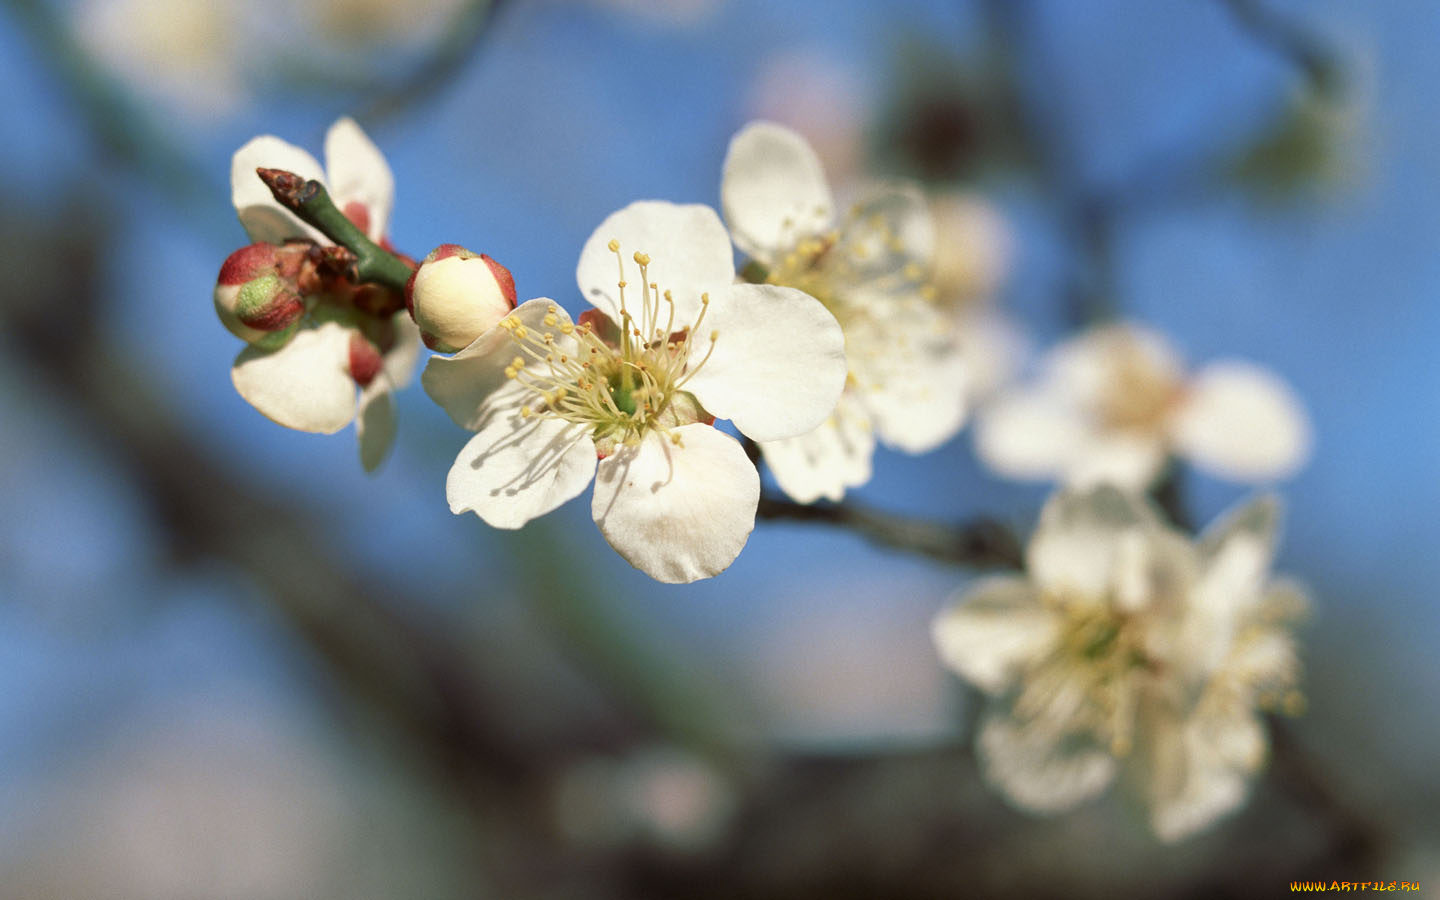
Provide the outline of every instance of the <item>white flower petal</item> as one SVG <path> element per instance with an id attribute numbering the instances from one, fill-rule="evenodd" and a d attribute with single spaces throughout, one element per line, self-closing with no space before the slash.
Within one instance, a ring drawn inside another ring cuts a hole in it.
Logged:
<path id="1" fill-rule="evenodd" d="M 1163 531 L 1155 511 L 1141 499 L 1108 486 L 1086 491 L 1063 490 L 1046 504 L 1027 551 L 1027 571 L 1042 592 L 1079 601 L 1106 599 L 1117 586 L 1134 584 L 1131 569 L 1149 564 L 1148 553 L 1136 552 L 1133 539 Z"/>
<path id="2" fill-rule="evenodd" d="M 343 213 L 350 202 L 358 203 L 366 208 L 368 220 L 366 231 L 371 240 L 378 241 L 384 237 L 393 204 L 394 177 L 382 153 L 352 118 L 342 117 L 333 124 L 327 132 L 324 144 L 328 189 L 335 204 Z"/>
<path id="3" fill-rule="evenodd" d="M 1079 450 L 1093 441 L 1093 429 L 1074 407 L 1052 394 L 1016 391 L 1002 394 L 981 413 L 975 426 L 975 449 L 982 462 L 997 473 L 1006 477 L 1025 480 L 1046 480 L 1058 478 L 1071 467 Z"/>
<path id="4" fill-rule="evenodd" d="M 360 456 L 363 468 L 368 472 L 374 472 L 390 453 L 397 433 L 396 407 L 389 379 L 382 373 L 361 391 L 357 417 L 355 421 Z"/>
<path id="5" fill-rule="evenodd" d="M 960 313 L 955 322 L 956 339 L 966 367 L 967 392 L 972 406 L 988 401 L 1014 380 L 1029 350 L 1027 339 L 1019 325 L 1002 314 L 989 309 L 978 309 Z"/>
<path id="6" fill-rule="evenodd" d="M 640 271 L 633 255 L 638 252 L 649 255 L 648 282 L 656 284 L 661 292 L 671 289 L 675 306 L 675 328 L 690 326 L 700 308 L 700 294 L 733 282 L 735 274 L 733 253 L 725 227 L 713 209 L 699 204 L 680 205 L 661 201 L 637 201 L 608 216 L 588 239 L 581 252 L 577 270 L 577 283 L 584 298 L 619 325 L 621 321 L 619 288 L 621 261 L 626 279 L 625 305 L 638 322 L 641 318 L 642 290 Z M 619 258 L 608 246 L 611 239 L 619 243 Z"/>
<path id="7" fill-rule="evenodd" d="M 1192 381 L 1185 401 L 1173 424 L 1173 438 L 1180 452 L 1200 468 L 1218 476 L 1244 481 L 1265 481 L 1292 476 L 1307 459 L 1311 441 L 1310 429 L 1305 410 L 1288 386 L 1275 375 L 1259 367 L 1239 361 L 1222 361 L 1205 366 Z"/>
<path id="8" fill-rule="evenodd" d="M 913 262 L 923 266 L 930 264 L 935 248 L 935 228 L 928 201 L 919 185 L 905 180 L 868 185 L 848 212 L 841 236 L 841 243 L 852 259 L 865 271 L 883 270 L 893 271 Z"/>
<path id="9" fill-rule="evenodd" d="M 801 237 L 824 230 L 834 219 L 834 202 L 819 159 L 803 137 L 791 130 L 769 122 L 755 122 L 742 129 L 731 141 L 724 164 L 721 191 L 723 211 L 740 251 L 769 265 Z"/>
<path id="10" fill-rule="evenodd" d="M 515 355 L 512 333 L 503 328 L 495 327 L 452 356 L 431 356 L 422 375 L 422 385 L 432 400 L 443 408 L 459 426 L 470 430 L 480 430 L 488 421 L 491 405 L 488 401 L 495 392 L 510 383 L 503 372 Z M 562 322 L 569 322 L 568 315 L 550 299 L 538 298 L 523 303 L 507 317 L 536 332 L 544 332 L 543 319 L 552 306 Z M 557 333 L 557 342 L 564 336 Z"/>
<path id="11" fill-rule="evenodd" d="M 901 345 L 893 346 L 876 357 L 857 359 L 853 352 L 850 357 L 851 370 L 857 380 L 857 388 L 870 414 L 879 437 L 886 445 L 914 454 L 929 452 L 955 435 L 966 420 L 968 392 L 966 362 L 953 344 L 931 332 L 917 330 Z M 855 347 L 858 342 L 848 340 L 854 335 L 847 335 L 847 347 Z"/>
<path id="12" fill-rule="evenodd" d="M 1204 570 L 1194 590 L 1183 627 L 1185 635 L 1181 642 L 1187 661 L 1198 675 L 1207 675 L 1219 668 L 1231 651 L 1243 618 L 1263 601 L 1275 547 L 1275 537 L 1279 514 L 1278 500 L 1265 495 L 1225 515 L 1207 530 L 1200 543 Z"/>
<path id="13" fill-rule="evenodd" d="M 627 562 L 664 583 L 687 583 L 717 574 L 732 564 L 753 529 L 759 494 L 759 476 L 738 442 L 708 425 L 696 423 L 670 430 L 680 443 L 673 443 L 664 433 L 652 432 L 637 446 L 624 446 L 599 464 L 593 501 L 593 517 L 607 541 Z"/>
<path id="14" fill-rule="evenodd" d="M 580 494 L 594 477 L 597 454 L 588 427 L 552 417 L 522 417 L 519 413 L 519 392 L 508 392 L 509 408 L 499 409 L 463 448 L 447 476 L 446 493 L 452 513 L 472 511 L 494 528 L 516 529 Z"/>
<path id="15" fill-rule="evenodd" d="M 807 433 L 822 423 L 836 407 L 846 380 L 845 338 L 837 322 L 818 300 L 800 291 L 787 287 L 739 284 L 712 291 L 710 306 L 699 333 L 692 340 L 692 366 L 707 350 L 714 335 L 713 353 L 685 385 L 712 415 L 731 420 L 741 432 L 756 440 L 776 440 Z"/>
<path id="16" fill-rule="evenodd" d="M 319 231 L 303 223 L 276 201 L 268 188 L 255 172 L 257 168 L 274 168 L 289 171 L 304 178 L 324 181 L 325 175 L 320 165 L 312 155 L 302 149 L 271 135 L 262 135 L 247 142 L 232 157 L 231 177 L 232 201 L 242 224 L 253 242 L 283 243 L 290 238 L 309 238 L 325 244 L 330 243 Z"/>
<path id="17" fill-rule="evenodd" d="M 1168 385 L 1179 384 L 1184 372 L 1180 356 L 1163 335 L 1132 323 L 1119 323 L 1093 328 L 1055 347 L 1046 359 L 1044 381 L 1047 386 L 1088 410 L 1098 412 L 1115 391 L 1155 390 Z"/>
<path id="18" fill-rule="evenodd" d="M 1047 653 L 1054 645 L 1061 624 L 1057 613 L 1038 602 L 1033 586 L 1024 577 L 998 576 L 983 580 L 969 590 L 961 600 L 942 611 L 933 622 L 932 635 L 942 661 L 980 689 L 993 695 L 1005 692 L 1028 664 Z"/>
<path id="19" fill-rule="evenodd" d="M 1162 472 L 1166 458 L 1166 449 L 1158 438 L 1143 434 L 1116 431 L 1112 432 L 1091 432 L 1088 439 L 1076 445 L 1072 458 L 1061 477 L 1067 486 L 1087 487 L 1108 484 L 1139 493 L 1149 487 Z"/>
<path id="20" fill-rule="evenodd" d="M 349 347 L 351 330 L 335 322 L 327 322 L 317 327 L 302 328 L 288 344 L 276 351 L 265 351 L 249 346 L 239 354 L 230 374 L 237 391 L 262 414 L 281 425 L 306 432 L 334 433 L 350 423 L 356 413 L 356 386 L 348 371 Z"/>
<path id="21" fill-rule="evenodd" d="M 1264 757 L 1264 734 L 1252 713 L 1244 712 L 1157 726 L 1152 733 L 1149 793 L 1152 829 L 1162 840 L 1173 842 L 1192 835 L 1242 804 L 1248 792 L 1249 775 Z"/>
<path id="22" fill-rule="evenodd" d="M 982 770 L 986 778 L 1017 806 L 1029 812 L 1045 814 L 1067 810 L 1100 793 L 1111 783 L 1116 771 L 1115 759 L 1088 737 L 1074 734 L 1057 736 L 1046 731 L 1028 728 L 1008 718 L 991 715 L 982 725 L 977 744 Z"/>
<path id="23" fill-rule="evenodd" d="M 393 390 L 400 390 L 408 386 L 413 379 L 421 345 L 420 331 L 407 312 L 403 311 L 395 314 L 391 321 L 396 333 L 396 342 L 383 357 L 383 373 L 389 380 Z"/>
<path id="24" fill-rule="evenodd" d="M 845 391 L 830 417 L 814 430 L 796 437 L 759 443 L 766 464 L 784 492 L 798 503 L 810 503 L 822 498 L 837 502 L 843 498 L 846 489 L 866 483 L 870 479 L 875 438 L 868 416 L 850 391 Z"/>

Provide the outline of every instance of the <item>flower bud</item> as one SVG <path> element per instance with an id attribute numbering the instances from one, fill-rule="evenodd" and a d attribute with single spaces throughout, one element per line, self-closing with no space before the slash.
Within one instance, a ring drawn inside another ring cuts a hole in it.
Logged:
<path id="1" fill-rule="evenodd" d="M 357 385 L 363 388 L 370 384 L 383 367 L 383 358 L 379 347 L 365 336 L 357 331 L 351 334 L 349 346 L 348 363 L 349 372 Z"/>
<path id="2" fill-rule="evenodd" d="M 304 257 L 304 250 L 258 242 L 234 252 L 222 265 L 213 296 L 217 314 L 227 329 L 247 342 L 271 349 L 281 346 L 293 335 L 305 310 L 304 302 L 296 291 L 295 275 Z"/>
<path id="3" fill-rule="evenodd" d="M 427 346 L 436 351 L 448 353 L 462 349 L 505 317 L 516 306 L 516 294 L 512 276 L 507 269 L 485 254 L 475 254 L 458 245 L 446 244 L 434 249 L 407 282 L 405 293 L 406 305 L 419 328 Z"/>

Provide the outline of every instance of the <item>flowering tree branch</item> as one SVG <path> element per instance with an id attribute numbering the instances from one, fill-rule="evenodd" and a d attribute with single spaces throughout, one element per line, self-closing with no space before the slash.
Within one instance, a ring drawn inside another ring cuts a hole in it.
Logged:
<path id="1" fill-rule="evenodd" d="M 331 199 L 323 184 L 281 169 L 259 168 L 257 174 L 270 190 L 276 201 L 306 223 L 316 228 L 352 255 L 356 283 L 376 283 L 402 292 L 412 270 L 400 258 L 371 241 L 360 228 L 350 221 Z"/>
<path id="2" fill-rule="evenodd" d="M 1007 526 L 993 518 L 980 518 L 957 525 L 923 520 L 877 510 L 850 502 L 841 504 L 802 504 L 766 494 L 760 498 L 757 514 L 759 519 L 826 523 L 848 528 L 881 545 L 904 550 L 949 563 L 985 568 L 1023 569 L 1023 554 L 1018 538 Z"/>

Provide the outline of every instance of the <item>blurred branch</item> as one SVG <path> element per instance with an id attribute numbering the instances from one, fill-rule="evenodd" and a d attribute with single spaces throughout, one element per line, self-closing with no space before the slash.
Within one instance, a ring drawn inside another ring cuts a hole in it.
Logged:
<path id="1" fill-rule="evenodd" d="M 391 604 L 395 599 L 338 566 L 314 536 L 322 531 L 310 518 L 215 461 L 213 451 L 189 437 L 131 359 L 117 351 L 100 329 L 107 319 L 98 302 L 97 252 L 105 245 L 99 211 L 91 207 L 62 210 L 63 233 L 5 228 L 6 259 L 16 263 L 39 258 L 64 259 L 67 265 L 44 267 L 45 274 L 13 275 L 9 283 L 22 285 L 0 309 L 14 347 L 38 384 L 59 394 L 62 408 L 95 431 L 111 463 L 125 469 L 148 501 L 172 557 L 183 563 L 206 557 L 226 561 L 253 578 L 262 593 L 313 648 L 333 676 L 390 721 L 456 782 L 471 785 L 533 771 L 537 760 L 501 729 L 487 699 L 476 688 L 466 656 L 437 624 L 426 623 L 417 604 L 405 604 L 403 616 Z"/>
<path id="2" fill-rule="evenodd" d="M 0 0 L 11 8 L 40 51 L 38 57 L 48 62 L 75 100 L 89 129 L 109 159 L 121 160 L 139 170 L 174 198 L 187 200 L 213 193 L 214 188 L 196 167 L 192 159 L 169 138 L 150 113 L 112 75 L 97 65 L 76 39 L 54 4 L 39 0 Z"/>
<path id="3" fill-rule="evenodd" d="M 1314 814 L 1329 826 L 1331 844 L 1326 855 L 1326 866 L 1337 870 L 1373 872 L 1383 859 L 1386 842 L 1384 829 L 1354 807 L 1333 788 L 1314 759 L 1297 738 L 1289 722 L 1277 716 L 1271 716 L 1269 722 L 1272 744 L 1272 777 L 1301 808 Z"/>
<path id="4" fill-rule="evenodd" d="M 508 0 L 471 0 L 451 22 L 440 42 L 424 62 L 411 74 L 394 85 L 378 91 L 356 118 L 366 122 L 393 116 L 421 100 L 430 98 L 453 79 L 478 50 L 485 35 L 493 25 L 497 13 L 508 4 Z"/>
<path id="5" fill-rule="evenodd" d="M 731 766 L 740 754 L 733 713 L 716 690 L 675 657 L 642 638 L 635 628 L 620 619 L 611 599 L 603 594 L 582 566 L 556 564 L 557 559 L 576 560 L 581 551 L 567 546 L 563 530 L 542 519 L 531 524 L 523 536 L 504 531 L 493 536 L 507 544 L 509 555 L 528 588 L 527 601 L 554 637 L 558 638 L 588 670 L 597 673 L 653 730 L 717 764 Z"/>
<path id="6" fill-rule="evenodd" d="M 1023 568 L 1023 553 L 1018 539 L 1008 527 L 994 519 L 984 518 L 960 525 L 932 522 L 875 510 L 852 502 L 840 504 L 820 503 L 807 505 L 768 495 L 761 495 L 756 519 L 824 523 L 852 530 L 876 544 L 903 550 L 946 562 L 975 567 L 1017 569 Z"/>
<path id="7" fill-rule="evenodd" d="M 1323 95 L 1331 95 L 1339 89 L 1341 71 L 1332 49 L 1307 29 L 1277 13 L 1262 0 L 1220 0 L 1221 5 L 1228 10 L 1237 25 L 1260 45 L 1268 48 L 1295 66 L 1306 79 L 1310 88 Z"/>

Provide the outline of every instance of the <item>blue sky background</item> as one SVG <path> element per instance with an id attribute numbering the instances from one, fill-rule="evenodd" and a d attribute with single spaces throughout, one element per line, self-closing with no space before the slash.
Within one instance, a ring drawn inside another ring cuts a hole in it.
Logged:
<path id="1" fill-rule="evenodd" d="M 272 426 L 233 393 L 227 371 L 239 345 L 215 320 L 209 296 L 220 261 L 245 240 L 228 202 L 228 155 L 252 134 L 269 131 L 318 153 L 325 127 L 356 99 L 303 92 L 295 103 L 264 94 L 237 115 L 211 121 L 151 110 L 207 180 L 202 202 L 174 202 L 99 151 L 54 66 L 1 8 L 0 191 L 29 208 L 78 186 L 115 213 L 106 266 L 113 299 L 106 327 L 218 460 L 295 498 L 328 525 L 322 541 L 349 564 L 478 634 L 522 622 L 527 573 L 508 558 L 520 539 L 540 543 L 542 557 L 581 573 L 601 599 L 704 680 L 739 687 L 779 733 L 807 742 L 922 738 L 946 731 L 953 699 L 928 647 L 928 618 L 967 576 L 821 527 L 760 524 L 737 563 L 716 579 L 684 588 L 657 586 L 615 557 L 589 520 L 588 494 L 515 538 L 446 510 L 443 475 L 466 438 L 414 385 L 402 395 L 400 446 L 376 478 L 361 473 L 350 432 L 322 438 Z M 1379 802 L 1434 798 L 1436 723 L 1440 486 L 1440 92 L 1440 7 L 1418 0 L 1365 4 L 1272 1 L 1338 46 L 1354 83 L 1344 182 L 1294 202 L 1272 203 L 1230 188 L 1121 221 L 1114 263 L 1122 311 L 1171 334 L 1190 360 L 1247 357 L 1283 373 L 1311 410 L 1316 434 L 1312 464 L 1281 490 L 1289 513 L 1280 566 L 1311 586 L 1317 611 L 1305 632 L 1311 712 L 1298 726 L 1349 787 Z M 812 47 L 885 91 L 899 46 L 918 35 L 945 47 L 974 48 L 977 16 L 963 4 L 733 0 L 692 30 L 557 1 L 513 4 L 451 84 L 368 128 L 397 175 L 392 239 L 417 256 L 439 242 L 461 242 L 509 265 L 522 297 L 549 295 L 578 313 L 573 267 L 582 242 L 605 215 L 637 198 L 717 204 L 720 164 L 759 67 L 778 50 Z M 166 568 L 145 504 L 98 439 L 8 352 L 0 352 L 0 805 L 0 846 L 26 833 L 34 805 L 18 801 L 141 722 L 172 722 L 199 703 L 263 708 L 268 719 L 326 731 L 311 663 L 241 575 L 216 564 L 177 576 Z M 1055 127 L 1056 154 L 1081 185 L 1121 184 L 1153 159 L 1211 159 L 1272 121 L 1296 83 L 1291 67 L 1235 29 L 1216 4 L 1199 0 L 1043 0 L 1025 45 L 1025 78 Z M 882 451 L 860 500 L 889 509 L 940 518 L 991 512 L 1027 528 L 1045 492 L 994 481 L 974 461 L 968 433 L 921 459 Z M 1045 344 L 1062 332 L 1057 296 L 1069 259 L 1047 195 L 1012 179 L 984 184 L 1017 227 L 1018 257 L 1003 300 Z M 1244 489 L 1196 478 L 1191 490 L 1204 521 L 1244 496 Z M 853 699 L 841 700 L 810 684 L 852 685 Z"/>

